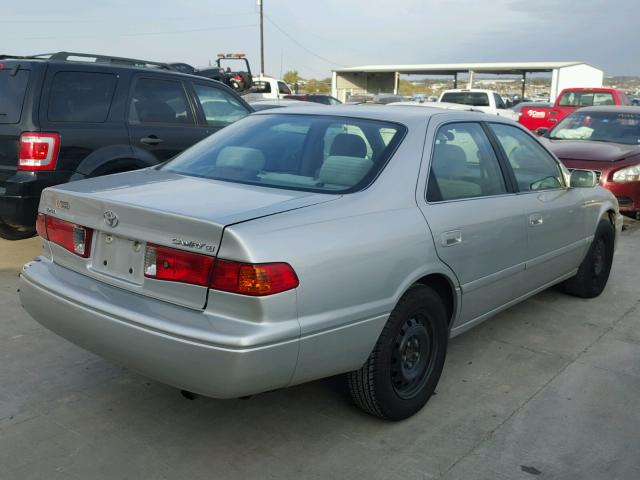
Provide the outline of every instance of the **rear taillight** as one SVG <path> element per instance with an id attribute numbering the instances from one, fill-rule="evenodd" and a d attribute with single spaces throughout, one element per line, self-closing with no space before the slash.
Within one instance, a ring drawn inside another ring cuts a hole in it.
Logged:
<path id="1" fill-rule="evenodd" d="M 57 161 L 60 144 L 60 136 L 55 133 L 27 132 L 23 132 L 20 137 L 18 160 L 18 169 L 23 170 L 35 171 L 38 170 L 54 170 Z"/>
<path id="2" fill-rule="evenodd" d="M 145 277 L 160 280 L 179 282 L 202 286 L 208 286 L 213 289 L 245 295 L 256 296 L 262 296 L 274 294 L 298 287 L 299 282 L 297 276 L 291 266 L 285 263 L 249 264 L 220 259 L 204 255 L 152 244 L 148 244 L 145 253 Z"/>
<path id="3" fill-rule="evenodd" d="M 54 243 L 81 257 L 86 258 L 89 256 L 92 234 L 92 230 L 86 227 L 79 225 L 50 216 L 39 213 L 36 222 L 36 230 L 41 237 Z"/>
<path id="4" fill-rule="evenodd" d="M 184 251 L 152 244 L 148 244 L 146 248 L 144 273 L 145 277 L 154 279 L 186 283 L 203 286 L 208 286 L 212 266 L 214 262 L 214 257 Z"/>
<path id="5" fill-rule="evenodd" d="M 269 295 L 296 288 L 299 283 L 297 276 L 291 266 L 285 263 L 246 264 L 227 260 L 218 259 L 216 262 L 210 287 L 213 289 L 246 295 L 259 296 Z"/>

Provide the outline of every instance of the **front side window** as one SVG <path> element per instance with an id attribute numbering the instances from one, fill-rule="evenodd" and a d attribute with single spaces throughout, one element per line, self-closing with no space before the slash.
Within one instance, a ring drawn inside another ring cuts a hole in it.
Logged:
<path id="1" fill-rule="evenodd" d="M 506 106 L 501 96 L 496 93 L 494 93 L 494 99 L 496 104 L 496 108 L 499 109 L 504 109 L 507 107 Z"/>
<path id="2" fill-rule="evenodd" d="M 194 84 L 194 89 L 205 116 L 207 124 L 212 126 L 223 127 L 228 125 L 248 115 L 248 111 L 237 99 L 227 92 L 219 88 L 213 86 L 200 84 Z"/>
<path id="3" fill-rule="evenodd" d="M 550 154 L 534 139 L 528 134 L 516 127 L 503 124 L 490 124 L 490 125 L 503 149 L 512 168 L 520 191 L 530 191 L 563 188 L 565 184 L 560 167 Z"/>
<path id="4" fill-rule="evenodd" d="M 456 123 L 441 126 L 437 133 L 432 155 L 427 192 L 427 201 L 433 202 L 498 195 L 507 193 L 505 182 L 498 160 L 481 126 L 476 123 Z"/>
<path id="5" fill-rule="evenodd" d="M 133 124 L 146 124 L 150 123 L 157 124 L 177 125 L 194 124 L 194 120 L 181 82 L 172 80 L 141 78 L 136 82 L 129 109 L 129 122 Z"/>
<path id="6" fill-rule="evenodd" d="M 287 94 L 287 95 L 292 93 L 290 89 L 287 84 L 281 81 L 278 81 L 278 89 L 280 94 Z"/>
<path id="7" fill-rule="evenodd" d="M 371 120 L 309 115 L 290 115 L 273 113 L 249 116 L 220 131 L 179 155 L 161 168 L 177 173 L 232 182 L 252 184 L 268 187 L 334 193 L 346 193 L 363 188 L 371 182 L 385 165 L 404 135 L 405 127 L 393 123 Z"/>
<path id="8" fill-rule="evenodd" d="M 101 123 L 106 122 L 118 79 L 114 74 L 88 72 L 57 72 L 53 79 L 50 92 L 47 117 L 50 121 L 69 122 L 90 122 Z"/>

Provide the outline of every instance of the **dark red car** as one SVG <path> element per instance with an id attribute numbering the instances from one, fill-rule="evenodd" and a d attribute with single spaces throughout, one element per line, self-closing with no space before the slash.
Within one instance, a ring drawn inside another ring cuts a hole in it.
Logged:
<path id="1" fill-rule="evenodd" d="M 637 217 L 640 213 L 640 107 L 619 106 L 615 107 L 588 107 L 577 110 L 566 117 L 554 128 L 545 134 L 543 141 L 569 169 L 584 169 L 595 170 L 599 176 L 600 184 L 611 191 L 617 197 L 621 212 Z"/>

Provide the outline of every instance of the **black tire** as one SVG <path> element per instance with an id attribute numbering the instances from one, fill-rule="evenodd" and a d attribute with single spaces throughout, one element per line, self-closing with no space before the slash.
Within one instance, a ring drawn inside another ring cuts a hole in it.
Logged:
<path id="1" fill-rule="evenodd" d="M 564 291 L 572 295 L 584 298 L 593 298 L 599 296 L 604 289 L 607 283 L 612 265 L 614 249 L 615 231 L 613 226 L 610 221 L 602 219 L 598 225 L 592 243 L 575 276 L 567 280 L 563 284 Z"/>
<path id="2" fill-rule="evenodd" d="M 389 420 L 400 420 L 409 417 L 417 412 L 424 406 L 435 390 L 444 366 L 448 339 L 448 320 L 446 309 L 440 296 L 432 289 L 426 286 L 414 286 L 402 297 L 392 312 L 375 346 L 366 363 L 358 370 L 347 374 L 347 383 L 352 399 L 357 406 L 369 414 Z"/>
<path id="3" fill-rule="evenodd" d="M 4 223 L 0 219 L 0 238 L 7 240 L 13 241 L 25 239 L 32 237 L 36 234 L 35 227 L 17 227 Z"/>

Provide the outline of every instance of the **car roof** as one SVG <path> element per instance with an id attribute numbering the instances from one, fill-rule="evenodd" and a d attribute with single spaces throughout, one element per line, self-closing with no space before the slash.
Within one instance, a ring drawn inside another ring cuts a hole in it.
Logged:
<path id="1" fill-rule="evenodd" d="M 451 110 L 472 111 L 482 111 L 477 109 L 477 107 L 471 105 L 459 104 L 447 102 L 426 102 L 404 101 L 399 102 L 393 102 L 388 104 L 388 106 L 406 106 L 411 107 L 434 108 Z"/>
<path id="2" fill-rule="evenodd" d="M 419 121 L 423 121 L 429 117 L 435 115 L 466 115 L 472 113 L 467 111 L 447 110 L 440 108 L 417 106 L 405 106 L 402 108 L 391 108 L 387 105 L 372 105 L 364 107 L 360 105 L 328 105 L 317 105 L 301 107 L 295 106 L 282 109 L 272 110 L 265 110 L 254 113 L 254 115 L 285 114 L 283 115 L 297 114 L 327 116 L 336 116 L 367 119 L 402 123 Z"/>
<path id="3" fill-rule="evenodd" d="M 596 112 L 619 113 L 623 112 L 625 113 L 640 114 L 640 106 L 591 106 L 589 107 L 583 107 L 576 110 L 581 113 L 588 112 Z"/>

